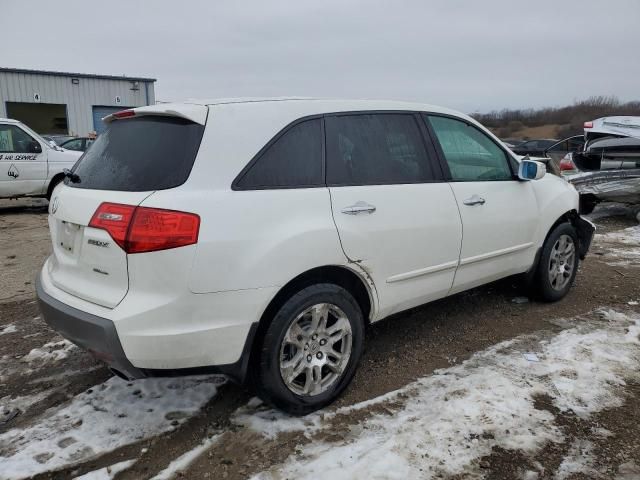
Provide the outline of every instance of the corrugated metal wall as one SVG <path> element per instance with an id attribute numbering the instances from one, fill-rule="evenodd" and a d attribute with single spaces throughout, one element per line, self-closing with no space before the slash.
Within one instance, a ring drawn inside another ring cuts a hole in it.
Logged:
<path id="1" fill-rule="evenodd" d="M 39 103 L 67 104 L 67 116 L 70 133 L 77 135 L 85 135 L 94 129 L 93 118 L 93 106 L 132 107 L 155 104 L 154 83 L 139 81 L 139 90 L 131 90 L 133 81 L 125 79 L 109 79 L 78 77 L 60 76 L 32 73 L 20 73 L 0 71 L 0 117 L 6 117 L 6 102 L 17 102 L 38 103 L 34 99 L 34 94 L 38 93 L 40 98 Z M 78 78 L 78 85 L 72 83 L 72 78 Z M 116 96 L 120 97 L 120 103 L 116 102 Z"/>

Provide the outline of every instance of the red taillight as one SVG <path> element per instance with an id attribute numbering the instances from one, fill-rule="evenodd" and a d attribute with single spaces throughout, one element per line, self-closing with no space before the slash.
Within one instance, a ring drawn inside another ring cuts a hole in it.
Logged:
<path id="1" fill-rule="evenodd" d="M 136 207 L 129 205 L 110 203 L 102 203 L 95 212 L 89 224 L 90 227 L 99 228 L 106 230 L 120 247 L 126 250 L 126 239 L 129 226 Z"/>
<path id="2" fill-rule="evenodd" d="M 573 159 L 567 158 L 563 158 L 560 162 L 560 170 L 563 171 L 569 170 L 573 170 L 575 169 L 575 165 L 572 160 Z"/>
<path id="3" fill-rule="evenodd" d="M 124 110 L 113 113 L 114 118 L 125 118 L 135 116 L 135 111 L 133 110 Z"/>
<path id="4" fill-rule="evenodd" d="M 200 218 L 195 214 L 176 211 L 109 203 L 102 203 L 95 212 L 89 224 L 90 227 L 105 229 L 118 245 L 128 253 L 138 253 L 162 250 L 185 246 L 197 243 L 199 230 Z"/>
<path id="5" fill-rule="evenodd" d="M 127 253 L 133 253 L 146 252 L 173 248 L 197 243 L 200 219 L 198 215 L 181 212 L 142 207 L 138 207 L 135 212 L 133 221 L 127 237 Z"/>
<path id="6" fill-rule="evenodd" d="M 584 122 L 584 124 L 583 128 L 593 128 L 593 122 L 591 121 L 586 121 L 588 122 Z"/>

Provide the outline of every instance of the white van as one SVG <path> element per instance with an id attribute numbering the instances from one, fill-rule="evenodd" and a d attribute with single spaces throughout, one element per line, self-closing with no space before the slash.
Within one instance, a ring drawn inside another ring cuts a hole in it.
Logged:
<path id="1" fill-rule="evenodd" d="M 36 281 L 43 316 L 53 328 L 110 365 L 117 374 L 126 378 L 217 371 L 249 384 L 265 400 L 292 413 L 303 414 L 329 404 L 351 381 L 362 351 L 365 327 L 394 313 L 510 275 L 522 274 L 541 300 L 554 301 L 566 295 L 590 243 L 595 227 L 579 216 L 577 191 L 558 176 L 545 175 L 544 164 L 518 160 L 495 136 L 468 116 L 438 107 L 400 102 L 289 99 L 261 100 L 252 99 L 164 104 L 119 112 L 106 119 L 111 124 L 52 195 L 49 220 L 54 250 Z"/>
<path id="2" fill-rule="evenodd" d="M 54 187 L 64 179 L 64 169 L 71 169 L 82 153 L 68 150 L 52 145 L 31 129 L 17 120 L 0 118 L 0 198 L 12 198 L 28 196 L 43 197 L 49 199 Z"/>

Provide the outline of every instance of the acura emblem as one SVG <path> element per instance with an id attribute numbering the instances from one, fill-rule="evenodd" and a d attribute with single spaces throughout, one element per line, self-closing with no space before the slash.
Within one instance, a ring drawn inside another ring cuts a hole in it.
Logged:
<path id="1" fill-rule="evenodd" d="M 56 196 L 52 202 L 51 211 L 52 214 L 55 214 L 59 206 L 59 198 Z"/>

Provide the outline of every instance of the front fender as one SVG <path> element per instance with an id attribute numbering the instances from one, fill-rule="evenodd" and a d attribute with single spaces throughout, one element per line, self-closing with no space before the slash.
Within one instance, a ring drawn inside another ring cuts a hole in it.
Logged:
<path id="1" fill-rule="evenodd" d="M 553 175 L 547 175 L 541 179 L 532 182 L 538 206 L 540 219 L 537 230 L 535 242 L 539 249 L 542 246 L 547 235 L 553 226 L 562 218 L 573 212 L 577 215 L 579 203 L 579 196 L 575 188 L 564 180 Z"/>

